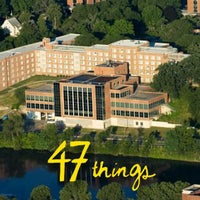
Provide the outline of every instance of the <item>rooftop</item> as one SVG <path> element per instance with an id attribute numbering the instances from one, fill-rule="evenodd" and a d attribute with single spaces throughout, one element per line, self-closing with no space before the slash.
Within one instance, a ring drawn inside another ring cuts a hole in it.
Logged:
<path id="1" fill-rule="evenodd" d="M 19 21 L 14 17 L 8 19 L 7 20 L 11 25 L 16 27 L 20 29 L 21 27 L 21 25 Z M 5 19 L 5 21 L 6 21 L 6 20 Z"/>
<path id="2" fill-rule="evenodd" d="M 153 93 L 147 92 L 137 91 L 136 89 L 136 92 L 127 98 L 130 98 L 128 99 L 143 100 L 150 100 L 155 98 L 161 95 L 164 95 L 160 93 Z"/>
<path id="3" fill-rule="evenodd" d="M 53 84 L 47 84 L 40 86 L 41 87 L 27 89 L 27 91 L 43 92 L 49 93 L 53 93 Z"/>
<path id="4" fill-rule="evenodd" d="M 91 49 L 104 50 L 108 50 L 109 49 L 109 45 L 97 44 L 94 45 L 90 47 Z"/>
<path id="5" fill-rule="evenodd" d="M 151 88 L 149 86 L 143 85 L 138 85 L 137 89 L 136 89 L 135 93 L 128 97 L 129 98 L 139 100 L 150 100 L 161 95 L 163 95 L 163 93 L 155 92 L 151 92 Z"/>
<path id="6" fill-rule="evenodd" d="M 182 194 L 194 195 L 199 196 L 200 196 L 200 185 L 198 184 L 194 184 L 182 190 Z"/>
<path id="7" fill-rule="evenodd" d="M 118 77 L 116 76 L 98 76 L 90 74 L 82 74 L 68 79 L 66 80 L 63 81 L 65 82 L 77 83 L 84 84 L 89 84 L 100 85 L 105 84 L 105 83 L 114 79 Z"/>
<path id="8" fill-rule="evenodd" d="M 134 47 L 132 46 L 137 47 L 147 45 L 149 46 L 149 42 L 146 40 L 132 40 L 126 39 L 128 40 L 123 40 L 117 41 L 111 44 L 112 45 L 121 46 L 125 46 Z"/>
<path id="9" fill-rule="evenodd" d="M 14 55 L 23 53 L 33 51 L 37 49 L 45 49 L 42 46 L 42 42 L 38 42 L 36 43 L 35 43 L 27 45 L 12 49 L 6 51 L 0 52 L 0 59 L 2 59 L 10 56 L 14 56 Z M 68 34 L 63 36 L 58 37 L 51 41 L 52 44 L 53 42 L 53 44 L 57 42 L 64 41 L 69 41 L 75 39 L 78 35 L 79 37 L 79 34 L 75 34 L 71 33 L 72 34 Z"/>
<path id="10" fill-rule="evenodd" d="M 177 53 L 177 48 L 173 48 L 172 46 L 166 46 L 168 47 L 164 46 L 162 47 L 160 46 L 155 46 L 151 47 L 141 47 L 140 50 L 145 52 L 152 53 Z"/>
<path id="11" fill-rule="evenodd" d="M 54 45 L 53 48 L 53 50 L 67 51 L 80 52 L 85 52 L 86 48 L 85 46 L 81 46 L 67 45 Z"/>

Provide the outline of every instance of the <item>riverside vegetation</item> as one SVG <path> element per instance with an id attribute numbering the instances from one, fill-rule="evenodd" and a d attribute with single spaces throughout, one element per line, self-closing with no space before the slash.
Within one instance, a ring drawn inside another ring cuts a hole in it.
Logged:
<path id="1" fill-rule="evenodd" d="M 172 183 L 164 182 L 152 184 L 149 186 L 142 186 L 138 191 L 137 196 L 137 200 L 145 200 L 158 199 L 160 198 L 164 200 L 172 199 L 174 200 L 178 200 L 181 198 L 181 194 L 182 188 L 187 187 L 189 183 L 185 182 L 178 181 L 173 184 Z M 66 183 L 64 187 L 60 190 L 60 194 L 59 199 L 62 200 L 68 200 L 69 198 L 75 200 L 91 200 L 92 198 L 91 194 L 88 190 L 88 186 L 86 181 L 78 180 L 79 181 Z M 97 200 L 135 200 L 132 198 L 126 198 L 125 194 L 123 192 L 122 187 L 119 183 L 113 182 L 99 189 L 96 196 Z M 29 200 L 52 200 L 51 191 L 47 186 L 44 185 L 40 185 L 32 189 Z M 0 200 L 7 200 L 9 199 L 3 196 L 0 196 Z M 17 200 L 16 198 L 12 198 L 12 200 Z"/>
<path id="2" fill-rule="evenodd" d="M 196 129 L 190 128 L 184 126 L 176 127 L 175 129 L 169 130 L 161 134 L 158 130 L 153 130 L 149 133 L 140 128 L 134 133 L 126 133 L 118 135 L 117 132 L 118 127 L 110 127 L 97 133 L 96 131 L 92 131 L 84 133 L 82 131 L 82 127 L 78 125 L 72 128 L 66 128 L 62 122 L 58 122 L 57 124 L 47 124 L 40 130 L 32 132 L 28 130 L 35 125 L 33 121 L 26 121 L 21 114 L 16 112 L 8 115 L 8 119 L 1 124 L 0 139 L 0 147 L 13 148 L 17 150 L 22 149 L 29 149 L 53 151 L 64 141 L 90 141 L 91 143 L 90 147 L 87 152 L 97 154 L 103 154 L 122 155 L 135 156 L 181 160 L 194 161 L 200 161 L 199 150 L 200 152 L 200 135 Z M 70 148 L 68 144 L 65 151 L 70 151 L 77 153 L 81 151 L 81 148 Z"/>

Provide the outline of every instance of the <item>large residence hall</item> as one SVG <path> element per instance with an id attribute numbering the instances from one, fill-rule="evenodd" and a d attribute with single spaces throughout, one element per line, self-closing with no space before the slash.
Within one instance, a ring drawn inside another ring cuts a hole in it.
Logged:
<path id="1" fill-rule="evenodd" d="M 44 37 L 43 41 L 28 45 L 2 52 L 0 52 L 0 91 L 5 89 L 10 86 L 35 75 L 49 75 L 53 76 L 62 75 L 74 75 L 93 70 L 95 66 L 110 60 L 122 62 L 127 62 L 129 66 L 129 73 L 133 76 L 140 76 L 142 83 L 149 83 L 153 80 L 153 75 L 157 73 L 156 68 L 161 64 L 170 61 L 180 61 L 189 55 L 179 52 L 167 43 L 156 43 L 152 44 L 148 41 L 144 40 L 129 40 L 131 39 L 122 40 L 106 45 L 98 44 L 90 46 L 77 46 L 73 45 L 74 40 L 80 34 L 67 34 L 69 35 L 60 36 L 53 40 Z"/>

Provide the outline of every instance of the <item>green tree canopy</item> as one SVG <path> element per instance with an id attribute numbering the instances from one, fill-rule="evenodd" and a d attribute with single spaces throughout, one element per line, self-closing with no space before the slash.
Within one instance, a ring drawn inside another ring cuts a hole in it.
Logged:
<path id="1" fill-rule="evenodd" d="M 157 29 L 161 27 L 159 26 L 162 26 L 165 20 L 163 16 L 162 10 L 159 8 L 153 5 L 150 5 L 146 7 L 142 10 L 142 17 L 144 21 L 147 26 L 150 33 L 157 34 Z"/>
<path id="2" fill-rule="evenodd" d="M 187 129 L 186 127 L 182 126 L 181 127 L 177 127 L 173 130 L 168 131 L 166 134 L 165 141 L 166 148 L 170 155 L 171 154 L 188 154 L 192 152 L 193 152 L 194 143 L 194 139 L 193 138 L 195 134 L 195 130 L 193 129 Z"/>
<path id="3" fill-rule="evenodd" d="M 5 18 L 10 15 L 10 7 L 9 0 L 0 0 L 0 18 Z"/>
<path id="4" fill-rule="evenodd" d="M 190 183 L 178 181 L 174 183 L 164 182 L 159 183 L 151 184 L 147 186 L 143 186 L 138 189 L 137 195 L 137 199 L 140 200 L 159 200 L 157 199 L 164 200 L 179 200 L 181 199 L 181 195 L 182 189 L 190 185 L 188 184 Z"/>
<path id="5" fill-rule="evenodd" d="M 152 85 L 156 90 L 164 92 L 168 92 L 172 97 L 178 97 L 180 93 L 182 87 L 185 86 L 186 82 L 187 82 L 187 78 L 185 75 L 184 67 L 174 62 L 169 62 L 159 66 L 157 70 L 158 70 L 158 74 L 157 74 L 154 76 Z"/>
<path id="6" fill-rule="evenodd" d="M 192 118 L 200 124 L 200 102 L 199 104 L 200 100 L 200 88 L 197 88 L 192 94 L 189 99 L 189 109 L 192 115 Z"/>
<path id="7" fill-rule="evenodd" d="M 161 31 L 160 32 L 160 36 L 162 40 L 170 42 L 174 42 L 176 43 L 178 39 L 180 39 L 184 34 L 188 34 L 192 33 L 193 29 L 193 24 L 191 22 L 184 18 L 176 20 L 170 23 L 165 26 L 163 26 Z"/>
<path id="8" fill-rule="evenodd" d="M 47 186 L 43 185 L 40 185 L 36 187 L 32 190 L 30 197 L 30 200 L 50 200 L 52 199 L 50 190 Z"/>
<path id="9" fill-rule="evenodd" d="M 91 193 L 88 192 L 87 183 L 87 182 L 82 180 L 78 180 L 74 182 L 70 182 L 66 183 L 66 184 L 60 192 L 60 200 L 91 200 Z"/>
<path id="10" fill-rule="evenodd" d="M 12 113 L 8 115 L 8 120 L 5 120 L 3 123 L 3 135 L 8 139 L 10 139 L 14 141 L 15 137 L 19 137 L 24 131 L 24 122 L 21 115 L 17 113 Z"/>
<path id="11" fill-rule="evenodd" d="M 122 190 L 122 188 L 120 184 L 115 182 L 113 182 L 109 184 L 105 186 L 104 186 L 98 191 L 97 195 L 97 199 L 100 200 L 125 200 L 125 196 Z"/>
<path id="12" fill-rule="evenodd" d="M 60 27 L 61 23 L 62 14 L 60 5 L 56 3 L 52 4 L 51 3 L 47 9 L 46 14 L 48 18 L 48 19 L 51 23 L 53 28 L 56 29 L 58 29 Z"/>

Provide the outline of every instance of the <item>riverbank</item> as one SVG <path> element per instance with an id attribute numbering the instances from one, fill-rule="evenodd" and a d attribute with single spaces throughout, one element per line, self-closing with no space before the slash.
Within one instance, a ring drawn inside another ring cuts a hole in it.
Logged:
<path id="1" fill-rule="evenodd" d="M 15 114 L 10 115 L 8 120 L 5 120 L 2 126 L 2 131 L 0 131 L 0 148 L 12 148 L 16 150 L 24 149 L 37 150 L 46 150 L 53 153 L 63 141 L 67 142 L 65 149 L 67 152 L 80 153 L 83 149 L 83 145 L 81 146 L 70 147 L 70 141 L 90 141 L 90 146 L 86 153 L 98 154 L 134 156 L 162 159 L 179 160 L 193 162 L 200 162 L 200 134 L 194 129 L 189 129 L 183 126 L 161 132 L 161 131 L 154 129 L 149 130 L 149 133 L 146 129 L 139 128 L 133 132 L 126 132 L 126 134 L 118 134 L 117 131 L 118 127 L 109 127 L 108 129 L 97 132 L 94 130 L 85 130 L 80 126 L 76 126 L 72 128 L 66 128 L 60 125 L 52 124 L 47 124 L 36 132 L 28 132 L 32 126 L 36 125 L 29 122 L 25 124 L 20 114 Z"/>
<path id="2" fill-rule="evenodd" d="M 4 186 L 0 188 L 0 193 L 12 193 L 20 200 L 26 200 L 28 199 L 32 189 L 37 186 L 42 184 L 46 185 L 51 189 L 53 198 L 55 199 L 59 199 L 59 192 L 65 184 L 69 182 L 68 179 L 74 169 L 75 165 L 71 163 L 66 163 L 66 179 L 64 183 L 60 183 L 58 180 L 59 176 L 59 163 L 55 164 L 48 164 L 47 161 L 50 155 L 49 151 L 42 150 L 38 151 L 34 150 L 21 150 L 15 151 L 11 149 L 0 149 L 1 176 L 0 183 Z M 198 163 L 191 163 L 176 161 L 172 161 L 159 159 L 155 159 L 124 156 L 98 155 L 87 154 L 88 162 L 84 164 L 82 164 L 77 177 L 77 180 L 85 180 L 88 182 L 89 190 L 92 191 L 93 196 L 92 200 L 96 200 L 96 194 L 98 190 L 102 188 L 102 186 L 107 185 L 112 182 L 117 182 L 121 184 L 126 194 L 127 198 L 134 198 L 134 194 L 131 188 L 134 180 L 133 177 L 124 178 L 121 174 L 118 178 L 105 178 L 105 176 L 94 178 L 92 175 L 92 169 L 95 161 L 99 162 L 104 161 L 104 165 L 109 167 L 111 169 L 117 165 L 118 167 L 125 166 L 129 169 L 135 164 L 139 164 L 141 166 L 148 166 L 149 172 L 152 173 L 156 173 L 156 178 L 141 181 L 141 186 L 155 183 L 159 183 L 164 181 L 169 182 L 184 181 L 182 182 L 197 183 L 200 179 L 200 169 Z M 77 154 L 66 153 L 66 157 L 69 159 L 77 158 Z"/>
<path id="3" fill-rule="evenodd" d="M 125 141 L 118 141 L 118 144 L 113 143 L 113 141 L 107 141 L 102 144 L 100 144 L 93 142 L 91 142 L 90 146 L 87 152 L 87 154 L 115 156 L 116 157 L 136 157 L 144 159 L 158 159 L 175 161 L 192 162 L 200 163 L 200 157 L 199 155 L 199 159 L 194 159 L 196 155 L 183 155 L 167 154 L 167 152 L 161 147 L 155 146 L 148 155 L 143 152 L 142 151 L 142 147 L 140 147 L 141 150 L 136 149 L 136 147 L 132 146 L 125 146 Z M 59 145 L 52 149 L 46 148 L 41 146 L 37 148 L 31 147 L 30 147 L 28 143 L 23 145 L 21 148 L 17 148 L 12 145 L 10 141 L 5 141 L 0 143 L 0 150 L 4 149 L 8 149 L 16 151 L 27 151 L 44 152 L 48 153 L 50 155 L 54 152 Z M 70 148 L 68 142 L 68 146 L 66 148 L 66 152 L 71 153 L 80 154 L 82 150 L 82 148 Z M 81 138 L 78 140 L 81 141 Z"/>

